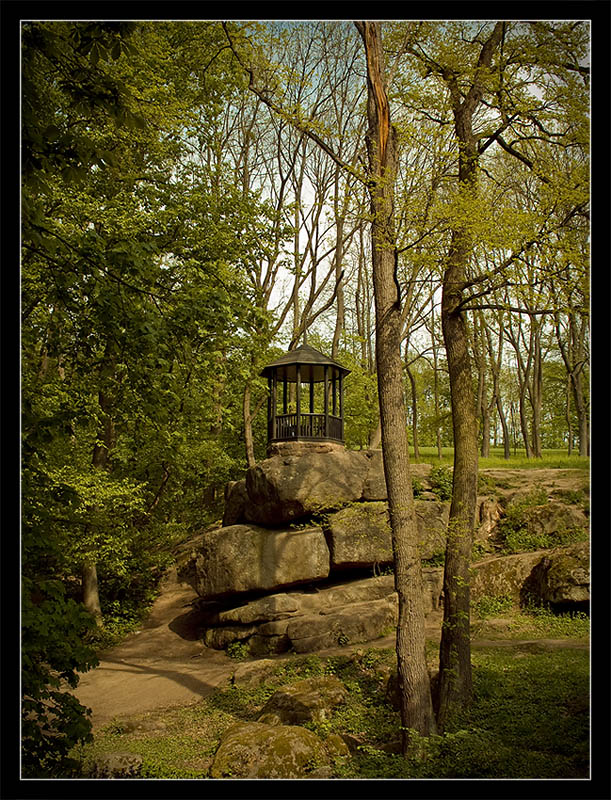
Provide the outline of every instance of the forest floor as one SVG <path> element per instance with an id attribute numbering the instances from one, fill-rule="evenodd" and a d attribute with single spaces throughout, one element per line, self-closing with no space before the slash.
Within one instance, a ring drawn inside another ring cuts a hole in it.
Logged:
<path id="1" fill-rule="evenodd" d="M 197 597 L 192 587 L 177 582 L 173 576 L 169 576 L 143 625 L 119 645 L 101 654 L 99 666 L 82 676 L 75 693 L 81 703 L 92 710 L 92 722 L 94 731 L 116 720 L 124 720 L 134 716 L 195 704 L 218 688 L 228 683 L 239 664 L 224 652 L 205 647 L 198 635 L 201 625 L 191 603 Z M 508 647 L 518 651 L 563 648 L 588 648 L 588 639 L 508 638 L 506 633 L 498 632 L 493 619 L 480 626 L 472 642 L 473 647 Z M 389 648 L 394 646 L 394 634 L 366 643 L 354 644 L 320 652 L 316 655 L 347 655 L 364 647 Z M 427 616 L 426 623 L 427 641 L 439 642 L 442 618 L 440 611 Z M 278 660 L 291 658 L 290 653 L 271 657 Z"/>

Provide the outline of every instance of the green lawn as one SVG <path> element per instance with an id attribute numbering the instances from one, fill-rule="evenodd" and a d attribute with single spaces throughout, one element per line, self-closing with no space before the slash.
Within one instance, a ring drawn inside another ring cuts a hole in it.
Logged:
<path id="1" fill-rule="evenodd" d="M 543 457 L 539 459 L 532 458 L 528 460 L 524 449 L 512 450 L 510 459 L 506 460 L 503 454 L 503 447 L 491 448 L 491 455 L 486 458 L 479 457 L 479 469 L 498 469 L 502 468 L 517 469 L 577 469 L 590 470 L 590 458 L 577 455 L 568 456 L 566 450 L 557 450 L 549 449 L 543 451 Z M 430 463 L 436 465 L 441 464 L 451 466 L 453 462 L 453 447 L 442 447 L 442 458 L 439 459 L 436 447 L 419 447 L 419 463 Z M 410 456 L 414 461 L 413 448 L 410 448 Z"/>

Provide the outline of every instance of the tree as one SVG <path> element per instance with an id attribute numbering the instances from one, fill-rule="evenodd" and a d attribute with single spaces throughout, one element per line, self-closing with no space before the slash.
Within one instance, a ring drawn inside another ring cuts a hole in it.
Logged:
<path id="1" fill-rule="evenodd" d="M 368 121 L 367 144 L 369 164 L 368 174 L 372 216 L 372 262 L 376 316 L 376 355 L 384 469 L 388 494 L 389 512 L 392 534 L 396 589 L 399 600 L 399 617 L 397 629 L 398 674 L 403 730 L 403 752 L 407 752 L 410 729 L 427 736 L 435 731 L 430 686 L 424 651 L 424 612 L 422 604 L 422 577 L 410 473 L 401 359 L 401 312 L 400 291 L 396 276 L 396 247 L 393 193 L 396 169 L 396 133 L 391 124 L 379 22 L 355 22 L 364 43 L 367 69 L 367 115 Z"/>

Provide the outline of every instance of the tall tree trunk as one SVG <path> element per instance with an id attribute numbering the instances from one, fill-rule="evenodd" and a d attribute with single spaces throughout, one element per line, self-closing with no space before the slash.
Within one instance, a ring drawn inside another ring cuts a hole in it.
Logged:
<path id="1" fill-rule="evenodd" d="M 336 231 L 336 244 L 334 258 L 336 286 L 336 318 L 332 342 L 331 359 L 336 360 L 338 356 L 339 344 L 340 338 L 345 326 L 345 307 L 343 283 L 342 279 L 344 255 L 344 219 L 337 206 L 338 202 L 339 188 L 339 170 L 337 168 L 335 178 L 335 189 L 334 196 Z"/>
<path id="2" fill-rule="evenodd" d="M 363 39 L 367 63 L 368 89 L 367 111 L 369 127 L 367 139 L 372 214 L 372 255 L 376 324 L 376 355 L 384 469 L 387 487 L 395 571 L 395 587 L 398 595 L 399 613 L 396 644 L 404 755 L 408 749 L 410 729 L 427 736 L 435 731 L 429 676 L 426 664 L 422 573 L 409 464 L 405 406 L 402 381 L 400 291 L 396 276 L 397 258 L 394 225 L 394 186 L 396 171 L 396 133 L 392 127 L 384 77 L 383 57 L 379 22 L 364 21 L 355 23 Z"/>
<path id="3" fill-rule="evenodd" d="M 531 388 L 529 392 L 532 411 L 532 450 L 534 458 L 542 458 L 541 427 L 542 387 L 542 364 L 541 341 L 541 331 L 540 324 L 531 319 L 531 325 L 535 325 L 532 337 L 532 360 L 533 364 Z"/>
<path id="4" fill-rule="evenodd" d="M 417 462 L 420 457 L 419 449 L 418 430 L 418 417 L 417 394 L 416 382 L 413 374 L 408 365 L 406 367 L 406 371 L 410 382 L 412 406 L 412 444 L 414 452 L 414 458 Z"/>
<path id="5" fill-rule="evenodd" d="M 579 456 L 588 456 L 590 452 L 589 423 L 584 394 L 582 376 L 580 371 L 573 375 L 571 381 L 578 419 L 579 441 Z"/>
<path id="6" fill-rule="evenodd" d="M 431 341 L 433 357 L 434 408 L 435 412 L 436 444 L 438 457 L 441 461 L 442 455 L 441 431 L 439 419 L 439 392 L 438 369 L 438 350 L 435 336 L 434 313 L 434 296 L 432 296 L 431 305 Z"/>
<path id="7" fill-rule="evenodd" d="M 98 395 L 98 402 L 100 410 L 100 429 L 92 452 L 92 464 L 95 469 L 108 470 L 110 453 L 115 443 L 115 427 L 112 415 L 113 408 L 112 393 L 110 387 L 115 371 L 115 361 L 112 344 L 108 342 L 106 346 L 103 360 L 100 369 Z M 84 606 L 93 616 L 97 625 L 102 627 L 103 623 L 99 593 L 96 562 L 93 553 L 85 557 L 81 566 L 81 578 L 82 600 Z"/>
<path id="8" fill-rule="evenodd" d="M 472 698 L 472 681 L 470 635 L 470 570 L 477 492 L 478 462 L 478 432 L 465 313 L 461 310 L 467 267 L 472 250 L 472 243 L 469 224 L 454 227 L 445 268 L 442 295 L 442 328 L 448 363 L 453 421 L 454 447 L 453 489 L 448 529 L 444 575 L 444 617 L 440 647 L 440 682 L 437 720 L 438 728 L 443 731 L 454 712 L 468 706 Z M 498 22 L 482 47 L 471 87 L 465 96 L 459 88 L 455 75 L 447 70 L 444 75 L 452 98 L 455 132 L 459 148 L 459 192 L 469 199 L 476 195 L 478 162 L 477 143 L 472 130 L 472 119 L 483 92 L 483 77 L 490 67 L 493 54 L 501 40 L 503 23 Z"/>

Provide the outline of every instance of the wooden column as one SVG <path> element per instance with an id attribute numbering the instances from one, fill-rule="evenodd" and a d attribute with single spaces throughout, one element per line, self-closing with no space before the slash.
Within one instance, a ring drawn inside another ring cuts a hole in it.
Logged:
<path id="1" fill-rule="evenodd" d="M 329 435 L 329 385 L 328 372 L 329 368 L 327 364 L 324 367 L 324 434 L 327 439 Z"/>
<path id="2" fill-rule="evenodd" d="M 339 378 L 339 414 L 341 422 L 340 433 L 341 431 L 341 440 L 344 441 L 344 429 L 343 406 L 343 374 L 340 373 Z"/>
<path id="3" fill-rule="evenodd" d="M 335 372 L 332 378 L 332 412 L 334 416 L 337 416 L 337 382 Z"/>
<path id="4" fill-rule="evenodd" d="M 313 414 L 314 412 L 314 390 L 313 369 L 312 372 L 310 382 L 310 390 L 309 394 L 310 400 L 310 413 Z"/>
<path id="5" fill-rule="evenodd" d="M 301 414 L 301 365 L 297 363 L 296 370 L 296 438 L 300 438 Z"/>
<path id="6" fill-rule="evenodd" d="M 276 373 L 274 370 L 272 380 L 272 422 L 271 426 L 272 430 L 272 434 L 271 438 L 274 439 L 276 438 L 276 424 L 277 402 L 277 378 Z"/>
<path id="7" fill-rule="evenodd" d="M 268 420 L 267 431 L 268 439 L 272 439 L 272 380 L 271 375 L 268 379 Z"/>

